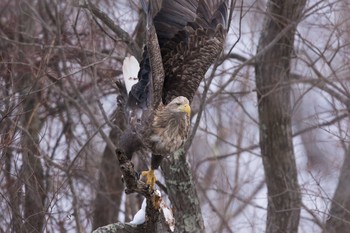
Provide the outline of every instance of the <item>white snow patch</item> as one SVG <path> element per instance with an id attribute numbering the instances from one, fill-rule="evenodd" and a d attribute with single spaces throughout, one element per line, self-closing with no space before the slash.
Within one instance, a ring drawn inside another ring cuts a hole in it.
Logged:
<path id="1" fill-rule="evenodd" d="M 129 223 L 139 225 L 144 223 L 145 221 L 146 207 L 147 203 L 146 205 L 146 199 L 144 199 L 142 203 L 141 208 L 135 215 L 133 218 L 133 220 Z"/>

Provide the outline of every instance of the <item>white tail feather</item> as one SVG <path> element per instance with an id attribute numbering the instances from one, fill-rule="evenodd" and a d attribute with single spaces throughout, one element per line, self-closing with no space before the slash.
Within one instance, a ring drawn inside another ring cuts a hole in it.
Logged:
<path id="1" fill-rule="evenodd" d="M 128 56 L 130 57 L 126 57 L 123 62 L 123 68 L 122 66 L 124 80 L 127 91 L 128 95 L 130 91 L 132 87 L 132 86 L 138 82 L 138 73 L 140 68 L 138 62 L 134 56 Z"/>

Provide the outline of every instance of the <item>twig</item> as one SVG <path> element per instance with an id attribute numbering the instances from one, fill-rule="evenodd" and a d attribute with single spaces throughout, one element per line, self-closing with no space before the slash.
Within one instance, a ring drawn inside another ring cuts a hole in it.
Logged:
<path id="1" fill-rule="evenodd" d="M 139 60 L 141 59 L 141 50 L 139 47 L 126 31 L 123 30 L 119 25 L 115 24 L 113 20 L 104 12 L 102 11 L 88 0 L 79 0 L 76 4 L 77 6 L 88 9 L 91 13 L 99 19 L 109 28 L 125 43 L 132 54 Z"/>

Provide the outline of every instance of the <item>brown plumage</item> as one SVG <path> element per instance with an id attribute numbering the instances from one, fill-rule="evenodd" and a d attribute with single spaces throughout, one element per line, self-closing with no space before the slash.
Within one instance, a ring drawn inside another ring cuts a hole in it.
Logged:
<path id="1" fill-rule="evenodd" d="M 133 86 L 129 94 L 128 105 L 132 116 L 140 116 L 139 112 L 147 109 L 147 112 L 153 114 L 153 120 L 151 124 L 147 123 L 147 127 L 141 126 L 138 134 L 138 124 L 131 126 L 136 131 L 135 135 L 139 135 L 138 141 L 142 141 L 144 146 L 151 150 L 153 156 L 151 170 L 155 169 L 159 166 L 162 156 L 168 155 L 179 149 L 184 143 L 187 137 L 190 126 L 190 104 L 197 89 L 206 72 L 222 51 L 226 33 L 226 25 L 228 6 L 228 0 L 150 0 L 149 17 L 153 17 L 153 21 L 162 56 L 154 59 L 162 60 L 165 75 L 164 80 L 154 77 L 151 83 L 151 70 L 149 54 L 146 47 L 144 52 L 138 76 L 139 82 Z M 157 96 L 162 99 L 156 110 L 150 109 L 152 99 L 150 95 Z M 148 176 L 148 182 L 153 187 L 155 179 L 152 171 L 143 175 Z M 133 118 L 131 122 L 142 122 L 143 120 L 137 121 Z M 153 88 L 149 89 L 151 84 Z"/>
<path id="2" fill-rule="evenodd" d="M 190 108 L 188 98 L 181 96 L 176 98 L 167 105 L 160 105 L 158 109 L 155 111 L 154 118 L 152 125 L 152 132 L 150 136 L 151 145 L 151 149 L 152 153 L 159 155 L 167 155 L 179 149 L 184 143 L 187 138 L 188 133 L 190 124 Z"/>
<path id="3" fill-rule="evenodd" d="M 217 58 L 222 51 L 224 42 L 226 35 L 226 31 L 225 26 L 226 22 L 227 4 L 225 0 L 203 0 L 197 1 L 194 0 L 190 1 L 178 1 L 186 7 L 182 2 L 190 2 L 190 5 L 197 5 L 195 16 L 192 22 L 187 22 L 186 26 L 178 31 L 173 38 L 169 39 L 165 31 L 166 27 L 160 31 L 157 27 L 159 21 L 163 21 L 162 17 L 156 16 L 154 24 L 157 30 L 158 39 L 161 46 L 161 50 L 165 73 L 165 77 L 163 91 L 163 101 L 166 105 L 174 98 L 178 96 L 185 96 L 191 102 L 196 91 L 200 83 L 210 66 Z M 170 21 L 171 13 L 168 14 L 165 22 Z M 174 5 L 176 1 L 172 1 Z"/>

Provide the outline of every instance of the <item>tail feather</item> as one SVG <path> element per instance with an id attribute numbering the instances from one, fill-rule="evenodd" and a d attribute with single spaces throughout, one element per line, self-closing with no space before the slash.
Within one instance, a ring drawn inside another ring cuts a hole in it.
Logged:
<path id="1" fill-rule="evenodd" d="M 123 70 L 123 75 L 125 84 L 127 91 L 128 95 L 130 91 L 132 87 L 132 86 L 138 82 L 138 73 L 140 69 L 139 63 L 138 62 L 134 56 L 129 56 L 124 59 L 122 70 Z"/>

